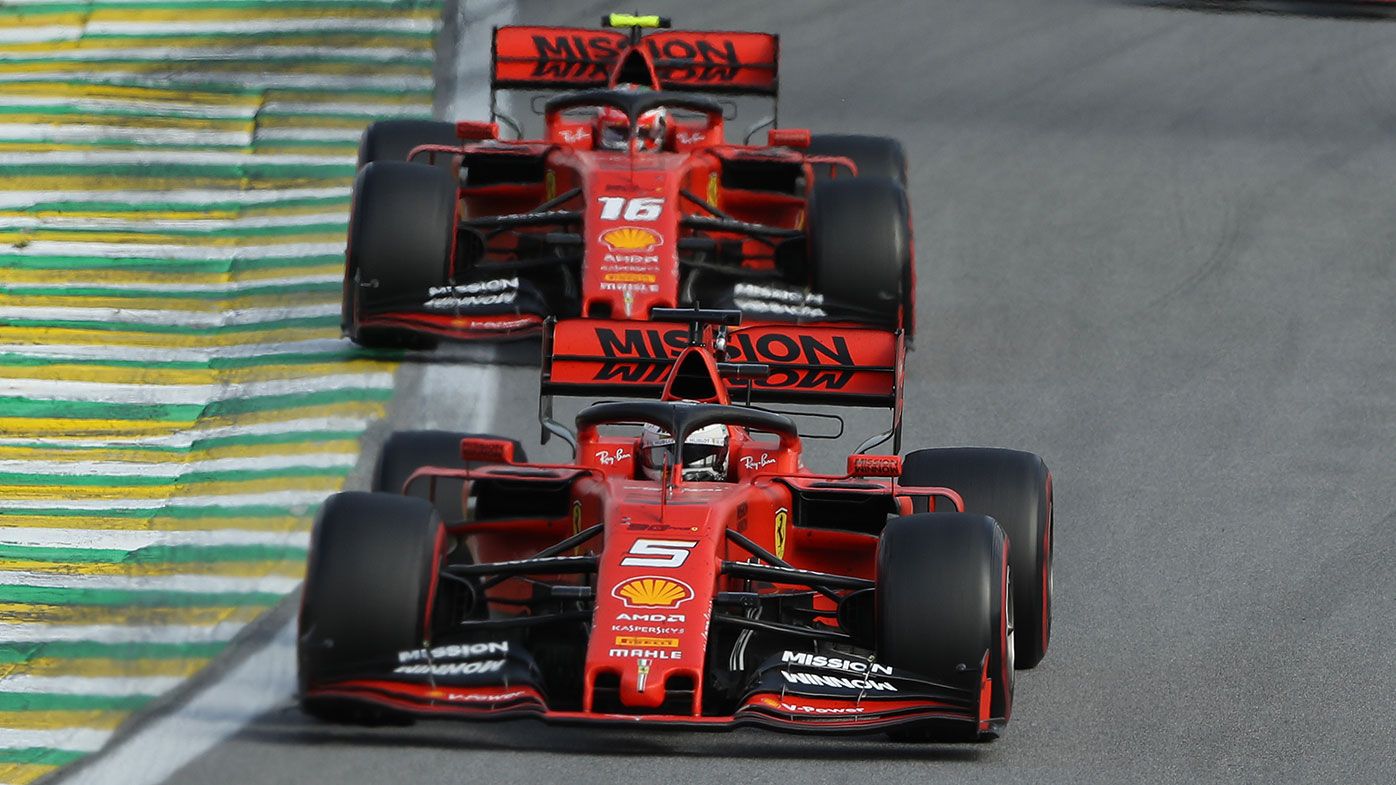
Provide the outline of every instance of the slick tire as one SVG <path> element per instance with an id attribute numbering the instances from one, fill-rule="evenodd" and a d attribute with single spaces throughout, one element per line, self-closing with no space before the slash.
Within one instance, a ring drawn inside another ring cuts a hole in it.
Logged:
<path id="1" fill-rule="evenodd" d="M 360 326 L 363 317 L 394 310 L 421 310 L 431 287 L 445 285 L 449 274 L 457 214 L 457 186 L 450 173 L 427 165 L 383 161 L 369 164 L 359 172 L 354 187 L 346 262 L 343 323 L 345 335 L 355 342 L 368 348 L 429 348 L 437 342 L 434 337 L 398 329 Z"/>
<path id="2" fill-rule="evenodd" d="M 988 516 L 958 513 L 924 513 L 893 519 L 885 529 L 878 547 L 875 604 L 876 650 L 881 661 L 937 680 L 960 684 L 977 677 L 987 658 L 988 673 L 992 683 L 990 714 L 1001 725 L 1011 716 L 1014 682 L 1012 655 L 1013 607 L 1006 541 L 1002 529 Z M 936 725 L 901 730 L 895 736 L 908 740 L 973 740 L 980 737 L 981 729 L 960 724 L 953 728 Z"/>
<path id="3" fill-rule="evenodd" d="M 413 473 L 425 466 L 462 469 L 467 467 L 460 454 L 460 444 L 463 438 L 482 436 L 500 438 L 486 434 L 475 434 L 435 430 L 394 432 L 384 443 L 375 467 L 371 490 L 394 494 L 402 494 L 406 482 Z M 436 482 L 435 494 L 435 506 L 443 521 L 453 524 L 466 518 L 463 503 L 463 485 L 461 481 L 443 479 Z M 427 499 L 431 493 L 430 483 L 420 480 L 407 489 L 409 496 Z M 516 440 L 510 440 L 514 442 L 515 458 L 518 462 L 527 460 L 523 445 Z"/>
<path id="4" fill-rule="evenodd" d="M 459 146 L 462 142 L 457 136 L 454 124 L 448 122 L 421 120 L 383 120 L 370 124 L 364 131 L 360 139 L 357 168 L 361 169 L 368 164 L 376 161 L 406 162 L 410 152 L 419 145 L 432 144 Z M 453 170 L 453 156 L 437 155 L 434 166 L 449 171 Z M 415 161 L 426 165 L 430 159 L 424 155 Z"/>
<path id="5" fill-rule="evenodd" d="M 860 176 L 819 183 L 813 193 L 809 210 L 808 251 L 815 291 L 822 293 L 831 303 L 849 308 L 863 320 L 896 327 L 903 318 L 904 289 L 909 279 L 912 261 L 912 240 L 906 191 L 892 179 Z"/>
<path id="6" fill-rule="evenodd" d="M 312 532 L 298 628 L 297 658 L 302 707 L 308 714 L 332 721 L 392 721 L 395 716 L 335 700 L 307 697 L 307 690 L 339 679 L 376 676 L 396 666 L 398 652 L 421 648 L 430 637 L 433 596 L 446 550 L 446 530 L 432 505 L 420 499 L 376 493 L 345 492 L 330 496 L 320 510 Z"/>
<path id="7" fill-rule="evenodd" d="M 960 513 L 923 513 L 892 519 L 884 531 L 878 546 L 875 603 L 876 652 L 880 662 L 908 670 L 935 681 L 976 686 L 986 658 L 991 686 L 990 714 L 999 728 L 1011 716 L 1014 682 L 1012 656 L 1013 608 L 1006 542 L 1002 529 L 988 516 Z M 984 730 L 959 721 L 951 726 L 936 724 L 903 728 L 893 734 L 894 738 L 911 741 L 963 741 L 980 739 Z"/>
<path id="8" fill-rule="evenodd" d="M 908 178 L 908 166 L 905 150 L 898 140 L 887 137 L 851 134 L 816 134 L 811 137 L 810 147 L 804 152 L 810 155 L 849 157 L 858 168 L 858 177 L 892 179 L 905 189 Z M 830 166 L 815 166 L 816 183 L 830 179 Z M 840 167 L 834 179 L 850 177 L 848 169 Z"/>
<path id="9" fill-rule="evenodd" d="M 993 448 L 944 448 L 914 451 L 904 458 L 902 484 L 947 487 L 962 495 L 967 512 L 991 516 L 1000 524 L 1009 539 L 1010 563 L 1013 573 L 1017 617 L 1015 664 L 1020 669 L 1029 669 L 1041 662 L 1050 642 L 1052 615 L 1054 526 L 1052 476 L 1042 459 L 1033 453 Z"/>

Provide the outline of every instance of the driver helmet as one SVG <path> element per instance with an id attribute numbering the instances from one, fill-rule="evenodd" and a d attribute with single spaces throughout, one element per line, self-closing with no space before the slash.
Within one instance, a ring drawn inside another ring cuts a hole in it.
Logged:
<path id="1" fill-rule="evenodd" d="M 629 119 L 625 113 L 613 107 L 601 107 L 598 111 L 595 131 L 593 136 L 599 149 L 615 151 L 628 151 L 631 139 Z M 667 131 L 668 121 L 668 110 L 662 107 L 644 112 L 639 117 L 636 126 L 636 149 L 645 152 L 653 152 L 662 149 Z"/>
<path id="2" fill-rule="evenodd" d="M 725 481 L 727 476 L 728 428 L 721 424 L 711 424 L 690 433 L 681 450 L 682 478 L 686 481 Z M 640 440 L 639 465 L 645 477 L 655 480 L 662 479 L 664 463 L 669 459 L 674 441 L 672 435 L 655 425 L 645 424 Z"/>

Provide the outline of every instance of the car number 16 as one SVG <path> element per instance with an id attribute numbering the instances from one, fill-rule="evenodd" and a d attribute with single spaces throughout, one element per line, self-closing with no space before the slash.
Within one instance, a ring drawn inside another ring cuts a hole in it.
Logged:
<path id="1" fill-rule="evenodd" d="M 656 197 L 639 197 L 633 198 L 602 196 L 598 198 L 602 205 L 600 217 L 603 220 L 612 220 L 623 219 L 627 221 L 650 222 L 657 220 L 663 209 L 663 199 Z"/>

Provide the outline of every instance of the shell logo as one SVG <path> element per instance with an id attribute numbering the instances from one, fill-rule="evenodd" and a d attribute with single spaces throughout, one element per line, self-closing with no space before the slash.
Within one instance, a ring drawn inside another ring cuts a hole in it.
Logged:
<path id="1" fill-rule="evenodd" d="M 663 243 L 663 238 L 656 232 L 646 228 L 630 226 L 625 226 L 612 229 L 603 233 L 599 239 L 614 251 L 640 251 L 647 252 Z"/>
<path id="2" fill-rule="evenodd" d="M 654 576 L 644 576 L 625 581 L 613 589 L 612 596 L 622 600 L 627 608 L 673 608 L 693 598 L 693 591 L 686 583 L 672 579 Z"/>

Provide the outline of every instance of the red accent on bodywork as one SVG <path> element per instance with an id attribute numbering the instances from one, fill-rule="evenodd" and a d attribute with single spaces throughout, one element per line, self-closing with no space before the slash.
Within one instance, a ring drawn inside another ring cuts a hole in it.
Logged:
<path id="1" fill-rule="evenodd" d="M 523 338 L 538 334 L 544 322 L 543 317 L 533 314 L 511 314 L 459 316 L 447 314 L 412 312 L 393 312 L 367 316 L 359 320 L 360 327 L 380 327 L 403 328 L 444 337 L 468 340 L 475 339 Z"/>

